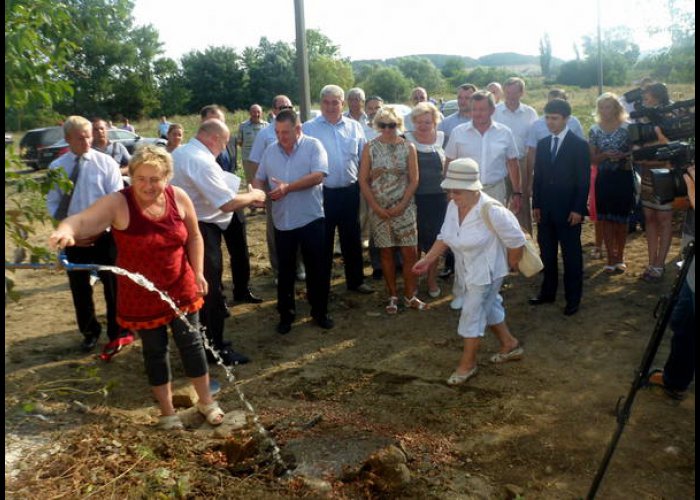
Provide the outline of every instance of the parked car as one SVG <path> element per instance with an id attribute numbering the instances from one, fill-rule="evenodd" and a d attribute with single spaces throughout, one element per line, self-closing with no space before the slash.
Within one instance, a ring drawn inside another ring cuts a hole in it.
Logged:
<path id="1" fill-rule="evenodd" d="M 19 150 L 20 159 L 35 170 L 41 168 L 38 161 L 39 157 L 39 151 L 59 141 L 63 138 L 63 132 L 62 127 L 58 126 L 49 127 L 34 129 L 27 131 L 20 141 L 20 152 Z"/>
<path id="2" fill-rule="evenodd" d="M 108 137 L 111 142 L 121 142 L 132 155 L 136 148 L 146 144 L 156 144 L 164 147 L 168 141 L 160 138 L 145 138 L 129 131 L 118 129 L 110 129 L 108 132 Z M 70 149 L 65 139 L 61 139 L 53 144 L 40 150 L 38 157 L 38 168 L 47 168 L 53 160 L 61 156 Z"/>
<path id="3" fill-rule="evenodd" d="M 456 99 L 452 100 L 445 101 L 442 107 L 441 111 L 444 117 L 446 117 L 458 111 L 459 109 L 458 105 L 458 101 Z"/>

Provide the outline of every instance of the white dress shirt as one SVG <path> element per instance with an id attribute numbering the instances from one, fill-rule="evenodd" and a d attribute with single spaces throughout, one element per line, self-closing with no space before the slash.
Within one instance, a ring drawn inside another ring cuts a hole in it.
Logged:
<path id="1" fill-rule="evenodd" d="M 479 200 L 460 224 L 459 219 L 458 208 L 454 201 L 449 201 L 444 222 L 437 238 L 449 246 L 455 257 L 456 284 L 462 289 L 460 295 L 466 293 L 467 285 L 488 285 L 508 274 L 509 270 L 506 249 L 524 247 L 526 239 L 514 214 L 503 206 L 491 206 L 489 210 L 489 219 L 498 235 L 489 229 L 481 215 L 482 205 L 487 201 L 496 201 L 482 191 Z"/>
<path id="2" fill-rule="evenodd" d="M 519 106 L 515 111 L 511 111 L 503 102 L 496 106 L 496 110 L 493 116 L 493 120 L 508 126 L 511 130 L 515 138 L 517 147 L 521 158 L 525 156 L 527 151 L 525 145 L 528 132 L 532 124 L 537 120 L 538 116 L 534 108 L 522 103 Z"/>
<path id="3" fill-rule="evenodd" d="M 494 121 L 483 135 L 474 127 L 473 122 L 469 122 L 455 128 L 450 136 L 445 151 L 446 157 L 452 160 L 460 158 L 472 158 L 478 163 L 480 170 L 480 179 L 483 185 L 487 186 L 499 183 L 508 176 L 507 159 L 518 159 L 519 153 L 512 133 L 509 127 Z"/>
<path id="4" fill-rule="evenodd" d="M 69 216 L 73 215 L 86 209 L 103 196 L 123 189 L 124 185 L 118 164 L 110 156 L 91 149 L 80 158 L 81 169 L 77 179 L 67 214 Z M 63 169 L 70 178 L 76 163 L 76 155 L 69 151 L 50 163 L 49 169 Z M 46 204 L 49 213 L 52 217 L 58 208 L 63 192 L 57 189 L 52 189 L 47 195 Z"/>
<path id="5" fill-rule="evenodd" d="M 192 138 L 189 142 L 173 151 L 174 174 L 170 184 L 182 188 L 192 200 L 199 221 L 216 224 L 224 231 L 230 224 L 233 212 L 223 212 L 219 207 L 234 199 L 237 193 L 233 191 L 226 179 L 226 174 L 216 161 L 215 157 L 207 147 L 196 138 Z"/>

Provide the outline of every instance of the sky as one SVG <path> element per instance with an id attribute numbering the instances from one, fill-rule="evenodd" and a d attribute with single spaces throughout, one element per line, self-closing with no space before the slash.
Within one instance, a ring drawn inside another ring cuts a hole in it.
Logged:
<path id="1" fill-rule="evenodd" d="M 486 2 L 459 0 L 305 0 L 306 29 L 319 29 L 340 47 L 341 56 L 353 59 L 383 59 L 415 54 L 441 54 L 469 56 L 475 58 L 495 52 L 514 52 L 530 55 L 539 55 L 539 41 L 546 32 L 550 37 L 553 56 L 566 60 L 575 59 L 574 44 L 580 45 L 583 35 L 595 35 L 597 23 L 597 3 L 601 4 L 601 29 L 623 25 L 633 30 L 635 40 L 643 53 L 668 46 L 671 39 L 664 33 L 650 35 L 647 29 L 650 23 L 670 24 L 665 0 L 501 0 Z M 191 50 L 203 50 L 210 46 L 228 46 L 240 51 L 244 48 L 257 46 L 262 35 L 273 41 L 295 42 L 294 0 L 135 0 L 134 16 L 136 25 L 152 24 L 159 32 L 165 55 L 176 60 Z M 695 11 L 690 0 L 675 0 L 680 3 Z"/>

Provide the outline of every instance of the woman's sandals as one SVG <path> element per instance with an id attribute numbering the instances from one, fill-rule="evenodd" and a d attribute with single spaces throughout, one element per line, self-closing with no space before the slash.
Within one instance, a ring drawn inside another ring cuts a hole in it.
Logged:
<path id="1" fill-rule="evenodd" d="M 211 403 L 206 405 L 205 405 L 198 402 L 196 405 L 198 412 L 203 415 L 209 424 L 215 426 L 220 425 L 223 421 L 225 414 L 218 404 L 219 403 L 215 401 Z"/>

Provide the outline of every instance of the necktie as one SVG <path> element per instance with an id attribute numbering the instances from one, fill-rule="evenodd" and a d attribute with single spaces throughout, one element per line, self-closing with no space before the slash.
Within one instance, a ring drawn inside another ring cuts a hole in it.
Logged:
<path id="1" fill-rule="evenodd" d="M 554 163 L 557 154 L 559 137 L 558 136 L 554 136 L 552 141 L 551 158 L 551 162 Z"/>
<path id="2" fill-rule="evenodd" d="M 68 210 L 75 188 L 81 166 L 80 161 L 82 156 L 76 156 L 75 164 L 70 176 L 70 179 L 73 185 L 70 192 L 64 193 L 59 203 L 59 205 L 54 215 L 55 219 L 60 221 L 66 218 Z"/>

